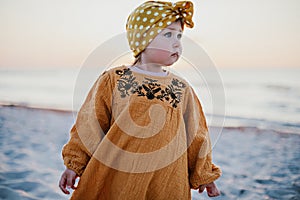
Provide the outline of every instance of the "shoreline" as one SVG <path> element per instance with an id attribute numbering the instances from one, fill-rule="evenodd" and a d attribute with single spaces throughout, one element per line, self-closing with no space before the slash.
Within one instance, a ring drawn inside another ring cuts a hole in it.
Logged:
<path id="1" fill-rule="evenodd" d="M 24 104 L 5 103 L 1 102 L 0 103 L 0 108 L 16 108 L 29 109 L 36 110 L 47 111 L 61 113 L 73 113 L 74 111 L 66 109 L 52 108 L 46 108 L 45 106 L 45 108 L 37 106 L 32 106 Z"/>

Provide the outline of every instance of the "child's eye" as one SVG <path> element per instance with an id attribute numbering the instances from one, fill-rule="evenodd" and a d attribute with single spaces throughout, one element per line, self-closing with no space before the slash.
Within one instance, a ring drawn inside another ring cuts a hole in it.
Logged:
<path id="1" fill-rule="evenodd" d="M 181 33 L 177 35 L 177 39 L 181 39 L 182 38 L 182 34 Z"/>
<path id="2" fill-rule="evenodd" d="M 165 37 L 170 38 L 172 35 L 172 33 L 170 32 L 168 32 L 164 34 Z"/>

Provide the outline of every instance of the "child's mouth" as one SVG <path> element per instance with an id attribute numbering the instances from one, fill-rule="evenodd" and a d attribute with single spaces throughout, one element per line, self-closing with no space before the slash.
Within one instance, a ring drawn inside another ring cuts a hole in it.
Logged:
<path id="1" fill-rule="evenodd" d="M 171 57 L 178 58 L 179 56 L 179 54 L 177 52 L 172 54 L 171 53 Z"/>

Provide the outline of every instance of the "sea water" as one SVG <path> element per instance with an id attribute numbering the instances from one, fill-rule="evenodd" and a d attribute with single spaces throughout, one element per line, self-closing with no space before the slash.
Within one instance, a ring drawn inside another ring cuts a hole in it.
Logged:
<path id="1" fill-rule="evenodd" d="M 214 87 L 206 87 L 196 80 L 192 81 L 194 86 L 203 105 L 203 108 L 209 120 L 215 117 L 219 117 L 224 118 L 224 124 L 211 124 L 216 126 L 243 127 L 255 127 L 276 130 L 286 132 L 300 133 L 300 68 L 242 68 L 218 68 L 219 78 L 222 84 L 218 84 L 216 90 L 224 90 L 224 113 L 214 113 L 210 108 L 210 101 L 205 99 Z M 96 71 L 92 71 L 83 78 L 88 82 L 83 84 L 79 81 L 83 71 L 77 68 L 45 69 L 27 69 L 0 69 L 0 100 L 1 104 L 16 105 L 45 108 L 67 110 L 78 110 L 92 84 L 101 73 L 101 70 Z M 77 100 L 78 92 L 81 85 L 81 99 Z M 208 92 L 200 93 L 206 89 Z"/>

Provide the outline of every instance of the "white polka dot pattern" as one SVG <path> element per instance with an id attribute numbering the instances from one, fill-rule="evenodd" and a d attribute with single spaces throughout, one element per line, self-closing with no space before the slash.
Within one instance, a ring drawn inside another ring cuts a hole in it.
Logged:
<path id="1" fill-rule="evenodd" d="M 128 18 L 126 26 L 127 34 L 129 45 L 135 57 L 137 57 L 148 45 L 163 29 L 179 19 L 181 19 L 184 25 L 191 28 L 195 25 L 192 20 L 193 12 L 193 6 L 192 2 L 188 1 L 180 1 L 176 3 L 155 1 L 147 1 L 140 6 L 135 9 Z"/>

